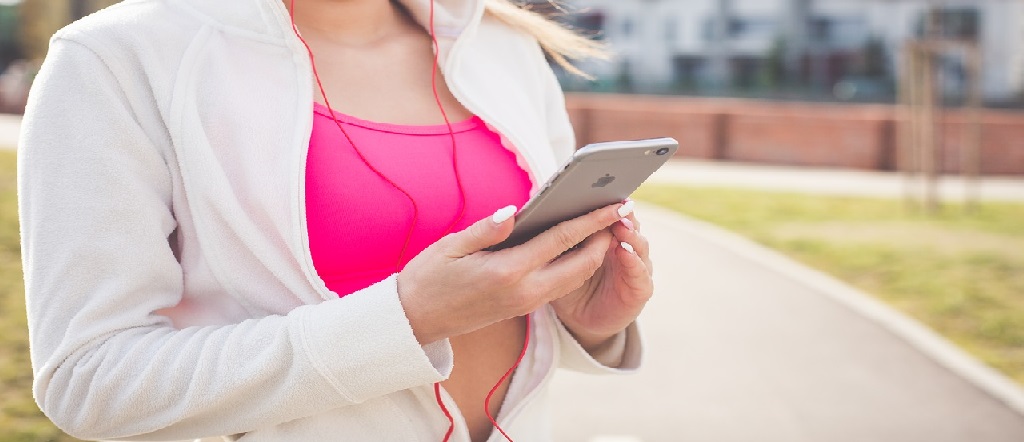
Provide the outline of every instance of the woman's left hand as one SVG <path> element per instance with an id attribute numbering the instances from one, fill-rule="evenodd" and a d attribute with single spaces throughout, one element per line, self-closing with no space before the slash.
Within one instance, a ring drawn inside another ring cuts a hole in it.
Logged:
<path id="1" fill-rule="evenodd" d="M 649 256 L 649 241 L 638 232 L 640 225 L 631 209 L 634 203 L 630 200 L 624 208 L 628 207 L 629 212 L 622 221 L 595 235 L 613 235 L 612 240 L 602 266 L 582 287 L 551 303 L 560 320 L 588 352 L 594 353 L 635 320 L 653 294 L 652 268 Z"/>

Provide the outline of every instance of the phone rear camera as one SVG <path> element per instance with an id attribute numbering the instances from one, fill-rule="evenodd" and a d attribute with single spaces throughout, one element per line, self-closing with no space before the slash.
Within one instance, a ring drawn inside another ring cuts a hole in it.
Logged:
<path id="1" fill-rule="evenodd" d="M 669 148 L 661 148 L 656 151 L 656 154 L 660 156 L 666 155 L 670 150 Z"/>

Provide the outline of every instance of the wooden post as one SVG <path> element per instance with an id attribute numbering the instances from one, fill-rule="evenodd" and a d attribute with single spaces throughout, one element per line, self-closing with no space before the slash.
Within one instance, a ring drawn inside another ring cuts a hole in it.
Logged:
<path id="1" fill-rule="evenodd" d="M 916 201 L 914 187 L 916 160 L 914 153 L 916 147 L 915 100 L 916 96 L 915 91 L 916 85 L 914 81 L 916 65 L 915 60 L 915 50 L 913 42 L 909 42 L 901 49 L 901 57 L 903 64 L 898 86 L 899 104 L 896 114 L 898 141 L 898 162 L 904 178 L 904 201 L 907 209 L 913 209 Z"/>
<path id="2" fill-rule="evenodd" d="M 981 113 L 982 104 L 981 51 L 980 47 L 975 43 L 968 46 L 966 52 L 968 74 L 969 78 L 967 104 L 963 126 L 965 140 L 962 153 L 962 170 L 965 182 L 965 205 L 968 212 L 977 210 L 979 197 L 978 180 L 980 173 L 981 144 L 982 140 Z"/>
<path id="3" fill-rule="evenodd" d="M 935 43 L 936 37 L 941 36 L 941 24 L 938 7 L 932 6 L 929 11 L 925 27 L 924 38 L 921 57 L 922 61 L 922 86 L 923 92 L 922 99 L 922 142 L 921 161 L 924 178 L 924 203 L 925 209 L 929 214 L 934 214 L 939 210 L 938 191 L 937 136 L 936 113 L 938 107 L 936 77 L 935 60 L 937 51 Z"/>
<path id="4" fill-rule="evenodd" d="M 905 65 L 899 80 L 901 85 L 899 99 L 902 125 L 899 132 L 902 166 L 905 178 L 905 196 L 908 207 L 915 207 L 920 200 L 928 213 L 936 213 L 940 208 L 939 179 L 943 169 L 940 141 L 943 137 L 945 127 L 942 115 L 941 77 L 936 68 L 938 56 L 945 53 L 963 51 L 968 74 L 967 95 L 963 112 L 960 160 L 965 187 L 965 203 L 969 211 L 975 209 L 978 203 L 982 134 L 981 112 L 983 107 L 981 70 L 982 71 L 981 48 L 976 41 L 949 38 L 943 34 L 938 7 L 930 7 L 926 17 L 924 33 L 921 39 L 908 42 L 901 52 Z"/>
<path id="5" fill-rule="evenodd" d="M 901 78 L 903 85 L 900 89 L 900 97 L 903 103 L 901 118 L 903 122 L 900 132 L 902 166 L 904 180 L 903 188 L 907 209 L 915 210 L 919 200 L 918 185 L 917 181 L 921 165 L 919 159 L 919 150 L 921 143 L 921 119 L 919 113 L 921 98 L 921 84 L 917 81 L 920 77 L 921 61 L 919 57 L 919 49 L 914 42 L 909 42 L 903 48 L 903 58 L 905 63 Z"/>
<path id="6" fill-rule="evenodd" d="M 921 132 L 922 138 L 920 156 L 924 181 L 924 206 L 926 211 L 933 214 L 938 211 L 937 189 L 936 138 L 936 90 L 934 66 L 934 54 L 926 50 L 921 54 L 922 66 L 922 87 Z"/>

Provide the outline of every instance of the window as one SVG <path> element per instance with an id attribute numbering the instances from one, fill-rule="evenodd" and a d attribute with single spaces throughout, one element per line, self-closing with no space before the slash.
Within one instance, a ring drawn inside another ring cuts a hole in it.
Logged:
<path id="1" fill-rule="evenodd" d="M 625 37 L 629 37 L 632 35 L 634 28 L 634 20 L 630 17 L 625 17 L 622 23 L 622 35 Z"/>
<path id="2" fill-rule="evenodd" d="M 831 40 L 834 32 L 835 22 L 831 19 L 827 17 L 813 17 L 810 22 L 809 37 L 813 40 L 821 42 L 827 42 Z"/>
<path id="3" fill-rule="evenodd" d="M 968 40 L 977 40 L 979 36 L 981 13 L 977 8 L 969 7 L 959 8 L 937 8 L 934 24 L 934 31 L 936 36 L 946 38 Z M 925 9 L 920 15 L 917 21 L 915 34 L 919 37 L 924 37 L 926 25 L 932 19 L 930 10 Z"/>
<path id="4" fill-rule="evenodd" d="M 751 27 L 749 21 L 736 18 L 729 19 L 728 28 L 728 35 L 730 38 L 734 38 L 745 33 L 749 32 Z"/>
<path id="5" fill-rule="evenodd" d="M 713 41 L 719 38 L 727 39 L 733 37 L 744 30 L 744 25 L 738 20 L 734 18 L 730 20 L 726 25 L 726 29 L 722 30 L 718 30 L 720 21 L 717 17 L 712 16 L 705 19 L 702 28 L 702 35 L 705 41 Z"/>
<path id="6" fill-rule="evenodd" d="M 774 38 L 776 34 L 776 21 L 774 18 L 760 17 L 754 17 L 737 20 L 741 22 L 737 30 L 735 27 L 734 37 L 742 38 L 754 36 L 768 38 Z"/>
<path id="7" fill-rule="evenodd" d="M 731 17 L 726 24 L 727 29 L 720 34 L 729 39 L 738 39 L 758 35 L 766 35 L 771 36 L 775 30 L 775 23 L 772 19 Z M 712 41 L 716 39 L 719 34 L 717 29 L 719 21 L 717 17 L 709 17 L 704 21 L 702 29 L 702 36 L 705 41 Z"/>

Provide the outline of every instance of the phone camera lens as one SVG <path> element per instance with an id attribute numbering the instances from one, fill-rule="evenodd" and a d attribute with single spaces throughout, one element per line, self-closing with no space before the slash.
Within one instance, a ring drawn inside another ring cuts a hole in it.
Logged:
<path id="1" fill-rule="evenodd" d="M 669 151 L 671 149 L 667 148 L 661 148 L 656 151 L 656 154 L 660 156 L 666 155 Z"/>

